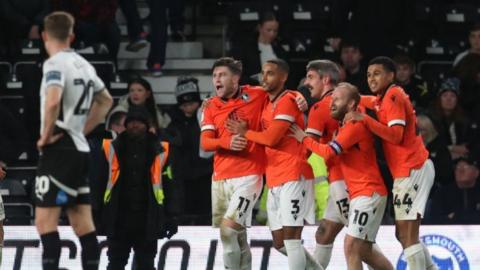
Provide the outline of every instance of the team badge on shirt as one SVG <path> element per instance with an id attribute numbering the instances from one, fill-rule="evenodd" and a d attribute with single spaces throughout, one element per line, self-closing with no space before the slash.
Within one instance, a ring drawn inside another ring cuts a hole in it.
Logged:
<path id="1" fill-rule="evenodd" d="M 248 102 L 250 98 L 248 94 L 249 93 L 244 93 L 241 95 L 241 99 L 246 102 Z"/>

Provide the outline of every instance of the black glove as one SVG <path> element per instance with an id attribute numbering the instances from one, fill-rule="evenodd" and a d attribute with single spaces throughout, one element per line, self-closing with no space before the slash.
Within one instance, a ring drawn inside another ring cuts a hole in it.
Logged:
<path id="1" fill-rule="evenodd" d="M 176 221 L 172 219 L 170 219 L 166 222 L 165 227 L 165 236 L 169 239 L 175 235 L 178 231 L 178 226 Z"/>

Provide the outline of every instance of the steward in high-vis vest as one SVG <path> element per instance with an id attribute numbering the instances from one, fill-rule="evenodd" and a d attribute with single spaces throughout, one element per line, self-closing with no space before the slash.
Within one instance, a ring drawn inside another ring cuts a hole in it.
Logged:
<path id="1" fill-rule="evenodd" d="M 138 109 L 129 111 L 125 120 L 126 130 L 120 134 L 115 140 L 104 140 L 103 148 L 108 167 L 108 176 L 103 197 L 102 222 L 102 231 L 107 237 L 109 263 L 107 269 L 123 269 L 127 263 L 131 249 L 134 248 L 136 269 L 154 269 L 154 259 L 157 252 L 157 239 L 174 236 L 177 227 L 170 222 L 164 206 L 164 192 L 162 186 L 162 172 L 168 157 L 169 148 L 167 143 L 159 141 L 158 136 L 148 131 L 149 123 L 148 112 Z"/>

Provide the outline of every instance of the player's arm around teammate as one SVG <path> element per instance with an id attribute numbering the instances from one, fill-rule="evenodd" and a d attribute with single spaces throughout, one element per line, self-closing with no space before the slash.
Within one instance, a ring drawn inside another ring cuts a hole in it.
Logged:
<path id="1" fill-rule="evenodd" d="M 301 235 L 305 220 L 312 224 L 314 220 L 313 185 L 311 169 L 306 160 L 304 148 L 299 144 L 287 136 L 289 127 L 293 122 L 303 126 L 304 122 L 303 114 L 300 110 L 293 93 L 284 89 L 284 84 L 288 76 L 288 66 L 283 60 L 269 60 L 262 66 L 262 86 L 268 94 L 262 114 L 262 131 L 249 130 L 245 122 L 231 120 L 227 121 L 227 127 L 232 133 L 244 136 L 251 141 L 265 146 L 267 162 L 266 173 L 269 190 L 267 201 L 267 207 L 269 223 L 275 248 L 280 252 L 288 256 L 289 269 L 322 269 L 308 252 L 303 247 L 301 243 Z M 307 166 L 310 174 L 305 171 Z"/>
<path id="2" fill-rule="evenodd" d="M 240 86 L 239 81 L 242 69 L 240 62 L 230 58 L 226 57 L 216 60 L 213 66 L 212 82 L 216 91 L 216 96 L 209 100 L 204 109 L 201 124 L 201 145 L 204 150 L 214 151 L 214 172 L 212 176 L 212 226 L 220 228 L 220 237 L 223 247 L 223 261 L 226 269 L 251 269 L 251 255 L 246 232 L 251 223 L 252 208 L 261 193 L 262 185 L 262 176 L 264 172 L 263 149 L 256 144 L 248 143 L 245 138 L 231 134 L 225 127 L 226 120 L 232 117 L 243 119 L 253 125 L 257 125 L 264 99 L 259 95 L 260 91 L 248 85 Z"/>
<path id="3" fill-rule="evenodd" d="M 370 61 L 367 72 L 367 78 L 369 86 L 372 92 L 377 95 L 375 102 L 371 104 L 376 111 L 378 121 L 366 115 L 357 112 L 351 113 L 348 117 L 354 120 L 363 120 L 370 131 L 382 138 L 387 163 L 394 179 L 393 189 L 396 232 L 396 236 L 403 247 L 409 268 L 413 270 L 424 269 L 432 270 L 437 268 L 433 262 L 428 250 L 419 240 L 419 229 L 430 190 L 433 184 L 435 173 L 432 162 L 428 158 L 428 153 L 417 131 L 415 111 L 409 98 L 402 88 L 393 84 L 396 72 L 395 62 L 387 57 L 377 57 Z"/>
<path id="4" fill-rule="evenodd" d="M 304 83 L 309 90 L 312 97 L 318 99 L 318 102 L 313 105 L 309 113 L 307 127 L 306 134 L 316 141 L 327 143 L 331 141 L 339 126 L 338 120 L 332 118 L 330 114 L 330 105 L 333 91 L 339 80 L 340 72 L 337 64 L 329 60 L 313 60 L 308 63 L 306 69 L 307 73 Z M 316 246 L 314 254 L 315 258 L 319 264 L 326 268 L 329 264 L 335 239 L 344 226 L 348 224 L 348 214 L 350 201 L 338 157 L 335 157 L 325 162 L 328 169 L 329 190 L 326 209 L 315 234 Z"/>
<path id="5" fill-rule="evenodd" d="M 345 239 L 344 249 L 349 270 L 362 269 L 362 261 L 375 269 L 393 269 L 392 265 L 380 251 L 374 247 L 375 240 L 385 208 L 387 191 L 377 165 L 373 144 L 373 138 L 369 131 L 365 128 L 363 123 L 343 121 L 345 114 L 349 111 L 356 110 L 360 97 L 356 88 L 350 84 L 342 83 L 337 86 L 332 96 L 331 111 L 332 117 L 343 123 L 335 139 L 327 144 L 321 144 L 310 138 L 300 127 L 292 126 L 291 130 L 293 136 L 310 150 L 328 160 L 337 156 L 341 157 L 341 165 L 351 200 L 348 218 L 348 230 Z"/>

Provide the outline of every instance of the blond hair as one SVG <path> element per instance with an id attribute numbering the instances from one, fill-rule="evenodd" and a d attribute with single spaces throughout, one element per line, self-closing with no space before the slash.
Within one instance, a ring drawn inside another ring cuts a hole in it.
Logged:
<path id="1" fill-rule="evenodd" d="M 67 41 L 69 37 L 73 32 L 74 23 L 75 23 L 74 17 L 70 14 L 66 12 L 62 11 L 55 11 L 45 17 L 44 22 L 44 28 L 46 33 L 51 37 L 57 40 L 62 41 Z"/>

